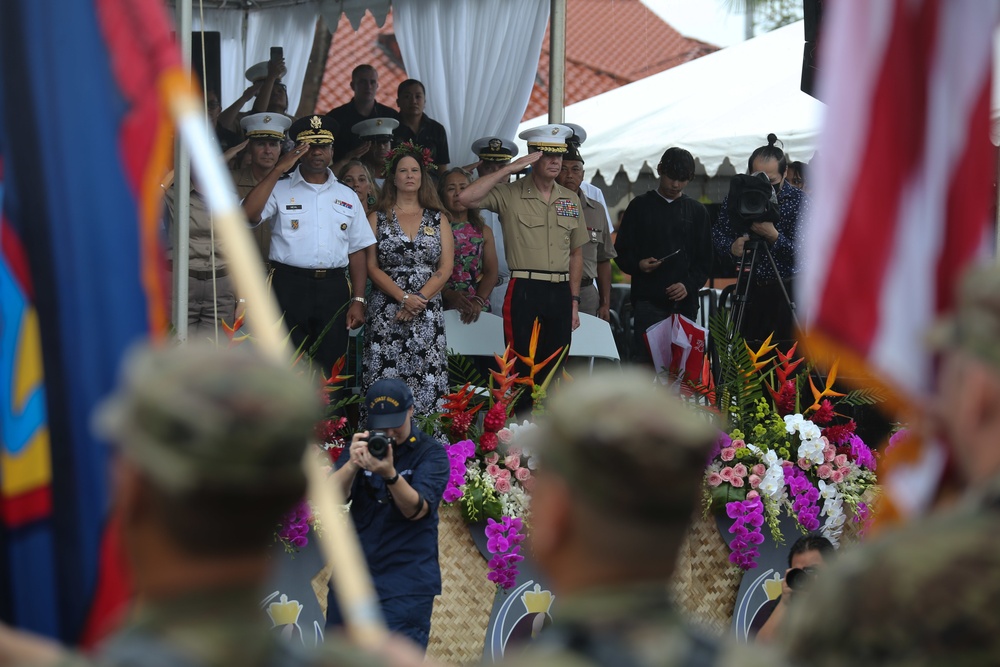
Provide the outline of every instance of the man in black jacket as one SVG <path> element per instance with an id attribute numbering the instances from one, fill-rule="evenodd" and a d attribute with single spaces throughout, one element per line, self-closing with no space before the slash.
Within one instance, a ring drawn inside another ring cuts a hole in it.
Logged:
<path id="1" fill-rule="evenodd" d="M 648 328 L 675 313 L 694 319 L 699 308 L 698 293 L 708 279 L 712 257 L 711 233 L 708 215 L 704 206 L 682 192 L 694 175 L 694 159 L 689 151 L 673 147 L 666 150 L 657 166 L 659 181 L 657 189 L 635 198 L 625 212 L 616 240 L 617 262 L 622 271 L 632 276 L 631 300 L 634 314 L 634 361 L 650 364 L 651 359 L 643 336 Z"/>

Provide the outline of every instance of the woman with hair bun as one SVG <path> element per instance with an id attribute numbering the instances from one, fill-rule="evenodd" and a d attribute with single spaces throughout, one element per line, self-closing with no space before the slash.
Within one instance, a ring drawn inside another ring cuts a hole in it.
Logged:
<path id="1" fill-rule="evenodd" d="M 794 303 L 793 280 L 796 269 L 796 257 L 800 241 L 799 227 L 809 198 L 785 180 L 788 163 L 787 157 L 778 144 L 778 137 L 774 133 L 767 135 L 767 144 L 754 150 L 748 160 L 747 175 L 761 173 L 767 177 L 777 198 L 779 213 L 777 222 L 752 222 L 748 234 L 746 226 L 730 219 L 728 209 L 728 196 L 723 200 L 717 222 L 713 227 L 713 239 L 716 249 L 721 255 L 730 257 L 738 265 L 744 253 L 745 244 L 752 237 L 765 242 L 775 260 L 780 276 L 776 276 L 770 262 L 760 253 L 755 260 L 753 281 L 749 288 L 749 300 L 745 309 L 742 335 L 748 342 L 763 341 L 770 334 L 786 348 L 794 338 L 794 318 L 781 288 L 782 281 Z"/>

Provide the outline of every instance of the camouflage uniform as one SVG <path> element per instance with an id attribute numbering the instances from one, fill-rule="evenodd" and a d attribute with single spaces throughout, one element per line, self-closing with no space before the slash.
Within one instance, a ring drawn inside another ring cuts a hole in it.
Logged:
<path id="1" fill-rule="evenodd" d="M 626 586 L 593 591 L 565 597 L 560 603 L 560 609 L 552 626 L 544 631 L 539 640 L 520 653 L 513 654 L 505 663 L 525 667 L 636 667 L 640 666 L 681 667 L 705 667 L 717 665 L 780 667 L 781 663 L 765 649 L 741 647 L 704 635 L 688 626 L 668 599 L 665 585 L 651 584 L 631 587 Z"/>
<path id="2" fill-rule="evenodd" d="M 815 582 L 815 588 L 796 602 L 788 616 L 788 656 L 797 664 L 820 666 L 829 665 L 945 665 L 954 666 L 995 664 L 1000 658 L 1000 540 L 1000 477 L 956 511 L 924 521 L 838 557 L 836 563 Z"/>
<path id="3" fill-rule="evenodd" d="M 597 518 L 605 523 L 627 524 L 629 535 L 658 535 L 660 549 L 649 556 L 664 578 L 628 578 L 629 566 L 616 560 L 620 555 L 602 555 L 602 565 L 619 574 L 609 578 L 615 585 L 595 585 L 555 593 L 561 597 L 551 626 L 520 652 L 513 648 L 503 664 L 532 667 L 604 667 L 741 665 L 781 665 L 767 651 L 731 645 L 705 636 L 687 625 L 669 599 L 666 581 L 697 496 L 708 448 L 715 434 L 706 415 L 684 405 L 664 389 L 652 386 L 646 376 L 631 371 L 611 373 L 572 383 L 553 399 L 537 428 L 526 435 L 525 448 L 537 456 L 539 475 L 535 485 L 540 488 L 555 476 L 567 485 L 575 510 L 582 513 L 574 522 Z M 645 537 L 623 546 L 623 550 L 649 554 Z"/>
<path id="4" fill-rule="evenodd" d="M 306 484 L 301 461 L 308 438 L 320 414 L 317 390 L 285 364 L 266 361 L 249 348 L 227 349 L 192 342 L 183 348 L 138 349 L 127 362 L 120 388 L 100 407 L 94 426 L 158 488 L 179 499 L 190 493 L 212 490 L 206 502 L 233 503 L 273 484 L 297 490 Z M 145 600 L 91 658 L 69 654 L 63 665 L 92 665 L 186 667 L 225 665 L 369 665 L 378 662 L 331 641 L 318 653 L 281 639 L 270 627 L 260 606 L 262 581 L 179 592 L 174 598 Z"/>
<path id="5" fill-rule="evenodd" d="M 953 666 L 997 664 L 1000 657 L 1000 477 L 996 474 L 969 490 L 961 503 L 952 510 L 915 522 L 843 556 L 815 582 L 815 588 L 796 602 L 788 622 L 786 641 L 789 655 L 796 663 L 814 665 L 944 665 Z M 1000 374 L 1000 270 L 989 268 L 972 272 L 963 284 L 955 316 L 937 326 L 930 341 L 945 351 L 961 351 Z M 966 463 L 962 447 L 954 447 L 957 462 Z"/>

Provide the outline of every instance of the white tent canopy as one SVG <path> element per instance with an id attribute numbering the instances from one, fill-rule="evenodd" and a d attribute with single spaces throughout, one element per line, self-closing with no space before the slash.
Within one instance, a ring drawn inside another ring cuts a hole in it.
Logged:
<path id="1" fill-rule="evenodd" d="M 589 134 L 582 150 L 589 177 L 599 172 L 610 181 L 622 166 L 633 181 L 644 163 L 655 166 L 666 147 L 677 146 L 690 150 L 710 175 L 714 175 L 727 157 L 739 172 L 752 150 L 766 143 L 767 134 L 775 133 L 792 159 L 808 160 L 815 150 L 824 104 L 800 91 L 801 62 L 804 38 L 802 21 L 566 107 L 565 121 L 580 124 Z M 548 122 L 544 116 L 523 122 L 517 131 Z"/>

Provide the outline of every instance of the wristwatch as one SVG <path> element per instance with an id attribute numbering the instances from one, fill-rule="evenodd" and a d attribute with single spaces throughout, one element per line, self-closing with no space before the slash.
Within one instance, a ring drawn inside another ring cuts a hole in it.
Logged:
<path id="1" fill-rule="evenodd" d="M 397 483 L 400 477 L 399 473 L 397 471 L 396 473 L 392 478 L 384 480 L 386 485 L 393 485 Z"/>
<path id="2" fill-rule="evenodd" d="M 362 305 L 366 305 L 367 301 L 364 297 L 353 297 L 352 300 L 353 301 L 361 303 Z"/>
<path id="3" fill-rule="evenodd" d="M 576 302 L 577 304 L 581 303 L 581 297 L 576 295 L 572 295 L 574 296 L 571 296 L 571 301 Z"/>

